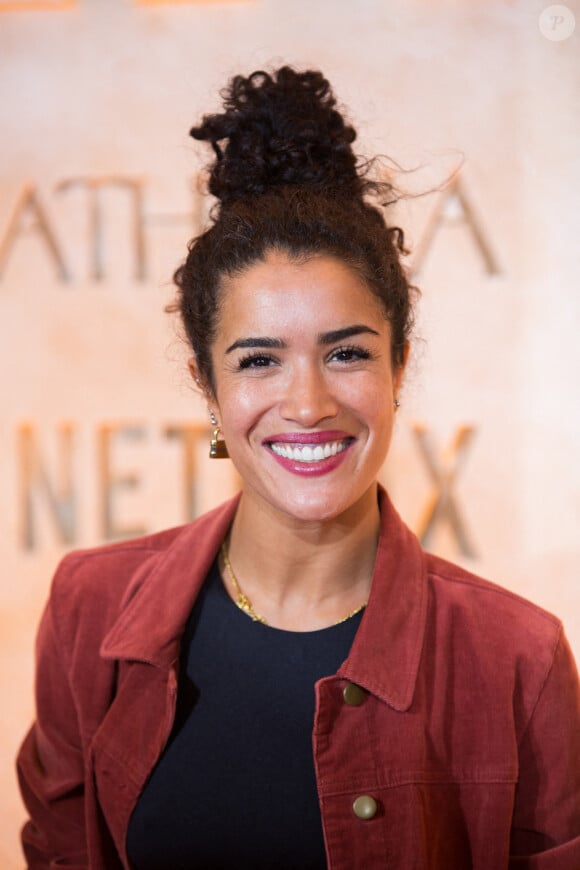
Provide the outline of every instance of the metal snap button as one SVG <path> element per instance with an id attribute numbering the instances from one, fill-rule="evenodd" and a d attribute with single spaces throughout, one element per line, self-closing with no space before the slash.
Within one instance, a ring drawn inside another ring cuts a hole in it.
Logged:
<path id="1" fill-rule="evenodd" d="M 366 691 L 358 685 L 354 683 L 348 683 L 343 690 L 343 698 L 346 704 L 353 706 L 358 706 L 362 704 L 366 696 Z"/>
<path id="2" fill-rule="evenodd" d="M 377 803 L 373 797 L 366 795 L 361 795 L 354 800 L 353 805 L 353 811 L 356 817 L 362 820 L 370 820 L 375 816 L 378 808 Z"/>

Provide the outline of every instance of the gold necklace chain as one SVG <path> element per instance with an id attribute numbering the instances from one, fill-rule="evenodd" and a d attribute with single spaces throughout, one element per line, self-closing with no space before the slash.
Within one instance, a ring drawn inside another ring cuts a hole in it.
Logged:
<path id="1" fill-rule="evenodd" d="M 223 558 L 226 571 L 233 587 L 236 596 L 234 601 L 237 606 L 241 610 L 254 621 L 267 625 L 266 619 L 255 611 L 251 602 L 241 589 L 230 562 L 225 540 L 221 543 L 221 553 Z M 332 624 L 334 626 L 341 624 L 357 614 L 366 606 L 367 601 L 364 602 L 338 621 Z"/>

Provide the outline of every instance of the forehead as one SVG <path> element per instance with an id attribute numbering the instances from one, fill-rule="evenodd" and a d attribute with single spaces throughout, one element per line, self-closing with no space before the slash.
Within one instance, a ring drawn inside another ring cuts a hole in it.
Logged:
<path id="1" fill-rule="evenodd" d="M 278 333 L 295 327 L 303 332 L 319 332 L 364 320 L 388 333 L 388 325 L 380 302 L 357 273 L 341 260 L 328 256 L 317 256 L 302 260 L 293 260 L 281 252 L 270 252 L 264 259 L 252 265 L 242 272 L 225 280 L 222 285 L 222 301 L 218 333 L 236 331 L 252 326 L 254 331 L 258 326 Z"/>

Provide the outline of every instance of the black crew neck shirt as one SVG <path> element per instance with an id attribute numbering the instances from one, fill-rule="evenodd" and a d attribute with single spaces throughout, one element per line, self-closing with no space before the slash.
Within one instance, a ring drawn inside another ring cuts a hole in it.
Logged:
<path id="1" fill-rule="evenodd" d="M 335 672 L 348 654 L 361 619 L 360 613 L 335 626 L 311 632 L 288 632 L 254 622 L 230 601 L 215 563 L 187 622 L 182 644 L 176 718 L 171 737 L 132 814 L 127 835 L 127 851 L 134 870 L 293 870 L 324 870 L 326 863 L 312 752 L 312 731 L 315 703 L 314 682 Z"/>

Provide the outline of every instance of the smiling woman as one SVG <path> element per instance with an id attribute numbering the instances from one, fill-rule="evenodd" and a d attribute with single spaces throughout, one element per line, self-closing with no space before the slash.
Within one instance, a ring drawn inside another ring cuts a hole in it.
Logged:
<path id="1" fill-rule="evenodd" d="M 249 536 L 240 524 L 247 521 L 256 533 L 258 516 L 271 536 L 274 522 L 286 527 L 292 520 L 319 523 L 314 547 L 324 546 L 323 524 L 348 512 L 356 526 L 363 516 L 374 516 L 374 535 L 379 524 L 375 482 L 386 457 L 393 424 L 395 398 L 404 368 L 391 365 L 390 325 L 379 302 L 353 270 L 335 258 L 319 255 L 297 263 L 281 252 L 270 252 L 265 258 L 224 283 L 218 330 L 212 350 L 212 369 L 216 392 L 207 396 L 219 417 L 229 452 L 244 481 L 244 495 L 232 529 L 232 550 Z M 298 628 L 323 627 L 316 618 L 316 600 L 312 601 L 312 614 L 305 613 L 304 595 L 286 596 L 284 583 L 269 592 L 284 606 L 273 622 L 283 628 L 289 618 Z M 342 577 L 337 565 L 333 570 L 332 595 L 340 609 L 342 603 L 335 584 L 344 581 L 346 601 L 368 595 L 370 575 L 360 577 L 358 587 L 352 574 Z M 305 587 L 312 599 L 329 597 L 316 591 L 323 578 L 317 567 Z M 256 597 L 269 594 L 267 588 L 255 590 Z"/>
<path id="2" fill-rule="evenodd" d="M 234 78 L 224 95 L 224 112 L 206 117 L 191 135 L 211 143 L 215 154 L 209 185 L 218 202 L 211 228 L 191 242 L 186 260 L 176 273 L 179 309 L 191 347 L 190 371 L 206 400 L 214 431 L 210 456 L 230 455 L 242 479 L 242 493 L 231 502 L 179 529 L 67 557 L 57 572 L 38 638 L 37 719 L 18 755 L 22 792 L 31 817 L 22 834 L 30 867 L 233 868 L 237 870 L 379 868 L 576 870 L 580 865 L 580 720 L 578 675 L 559 620 L 534 605 L 427 553 L 404 525 L 377 480 L 391 441 L 412 328 L 412 291 L 402 264 L 403 232 L 389 225 L 372 195 L 393 199 L 393 189 L 373 182 L 351 148 L 356 134 L 337 110 L 331 88 L 320 72 L 283 69 Z"/>

